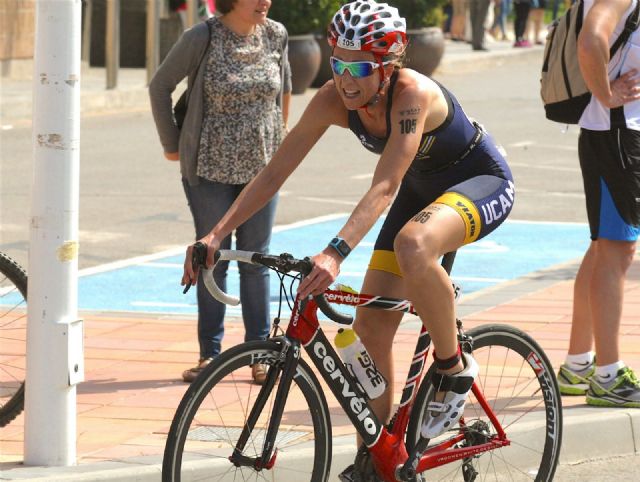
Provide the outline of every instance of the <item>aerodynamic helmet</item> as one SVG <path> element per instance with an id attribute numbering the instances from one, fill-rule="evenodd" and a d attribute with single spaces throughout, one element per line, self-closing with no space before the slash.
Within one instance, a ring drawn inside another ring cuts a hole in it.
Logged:
<path id="1" fill-rule="evenodd" d="M 406 20 L 400 16 L 398 9 L 385 3 L 378 3 L 372 0 L 359 0 L 343 5 L 336 13 L 328 28 L 328 41 L 332 48 L 336 46 L 351 50 L 367 51 L 379 56 L 385 56 L 389 54 L 402 53 L 407 43 L 406 32 Z"/>

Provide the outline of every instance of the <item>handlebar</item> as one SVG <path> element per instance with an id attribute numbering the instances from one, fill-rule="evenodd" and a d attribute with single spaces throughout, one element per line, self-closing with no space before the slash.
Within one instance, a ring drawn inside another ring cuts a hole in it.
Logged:
<path id="1" fill-rule="evenodd" d="M 240 303 L 239 298 L 224 293 L 217 285 L 213 277 L 213 270 L 219 260 L 228 261 L 235 260 L 241 262 L 265 266 L 282 273 L 297 272 L 307 277 L 313 267 L 313 263 L 309 258 L 299 259 L 294 258 L 291 254 L 285 253 L 278 255 L 269 255 L 261 253 L 238 250 L 220 250 L 215 253 L 214 264 L 211 268 L 206 268 L 207 246 L 202 243 L 198 242 L 193 245 L 192 262 L 194 267 L 199 266 L 204 270 L 202 278 L 207 289 L 216 300 L 226 304 L 235 306 Z M 323 294 L 313 296 L 314 300 L 322 313 L 330 319 L 338 323 L 348 325 L 352 324 L 353 319 L 351 315 L 340 313 L 333 309 Z"/>

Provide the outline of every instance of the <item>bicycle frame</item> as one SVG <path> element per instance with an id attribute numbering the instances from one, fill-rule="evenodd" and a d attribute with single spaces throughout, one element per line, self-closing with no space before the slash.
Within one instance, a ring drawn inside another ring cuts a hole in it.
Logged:
<path id="1" fill-rule="evenodd" d="M 286 334 L 287 339 L 299 341 L 349 418 L 373 456 L 376 469 L 387 480 L 395 482 L 399 468 L 411 461 L 404 442 L 404 437 L 414 399 L 423 374 L 431 343 L 430 337 L 423 325 L 421 329 L 398 409 L 394 418 L 393 426 L 388 429 L 379 421 L 371 409 L 357 383 L 340 358 L 320 327 L 317 315 L 317 305 L 311 300 L 301 309 L 302 300 L 297 298 Z M 417 473 L 510 444 L 500 423 L 482 393 L 478 385 L 474 383 L 472 389 L 473 393 L 498 433 L 490 442 L 463 448 L 452 447 L 466 438 L 461 431 L 457 436 L 429 448 L 424 454 L 414 454 L 419 457 L 414 469 Z M 360 295 L 342 291 L 328 290 L 325 294 L 327 301 L 345 305 L 387 309 L 414 313 L 413 308 L 409 302 L 376 296 Z M 460 424 L 465 425 L 462 418 Z"/>
<path id="2" fill-rule="evenodd" d="M 261 469 L 270 469 L 276 461 L 277 453 L 272 454 L 275 440 L 291 382 L 301 355 L 300 346 L 305 350 L 343 409 L 372 455 L 374 465 L 379 475 L 387 481 L 409 480 L 418 473 L 491 450 L 510 445 L 505 432 L 475 381 L 471 390 L 497 433 L 487 441 L 463 447 L 454 447 L 466 439 L 464 416 L 458 423 L 462 428 L 456 435 L 431 447 L 428 439 L 421 439 L 412 452 L 408 453 L 404 438 L 412 408 L 425 367 L 431 344 L 431 339 L 426 329 L 422 326 L 397 411 L 389 428 L 385 427 L 372 410 L 362 389 L 346 367 L 321 328 L 317 316 L 318 305 L 313 299 L 303 299 L 297 294 L 285 336 L 279 337 L 284 344 L 278 359 L 282 366 L 282 372 L 261 457 L 250 459 L 241 455 L 242 451 L 270 393 L 276 384 L 276 370 L 271 369 L 245 424 L 242 434 L 230 459 L 235 465 L 252 466 Z M 326 290 L 325 297 L 328 302 L 346 305 L 415 313 L 412 304 L 405 300 L 360 294 L 338 290 Z M 443 267 L 449 272 L 455 253 L 451 253 L 443 259 Z M 460 334 L 461 342 L 469 344 L 469 339 Z"/>

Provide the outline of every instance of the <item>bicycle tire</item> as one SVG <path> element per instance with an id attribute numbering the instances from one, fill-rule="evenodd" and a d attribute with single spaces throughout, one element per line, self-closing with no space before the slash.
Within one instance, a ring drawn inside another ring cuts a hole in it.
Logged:
<path id="1" fill-rule="evenodd" d="M 552 366 L 543 350 L 529 335 L 514 327 L 496 324 L 480 326 L 467 332 L 473 339 L 473 355 L 478 363 L 480 371 L 476 380 L 511 442 L 508 446 L 482 453 L 468 461 L 482 480 L 533 480 L 543 482 L 552 481 L 559 458 L 562 439 L 562 410 L 560 393 Z M 422 421 L 432 388 L 428 380 L 435 367 L 431 366 L 420 386 L 408 424 L 406 438 L 408 449 L 412 449 L 419 438 Z M 495 430 L 471 392 L 465 408 L 465 422 L 469 429 L 467 433 L 476 438 L 479 443 L 486 439 L 487 434 L 495 434 Z M 439 476 L 446 480 L 474 480 L 462 472 L 463 461 L 457 461 L 423 473 L 431 480 L 437 480 Z M 448 432 L 433 441 L 438 442 L 450 437 L 452 433 Z"/>
<path id="2" fill-rule="evenodd" d="M 24 405 L 24 390 L 26 347 L 26 336 L 27 276 L 25 272 L 15 261 L 5 254 L 0 253 L 0 345 L 2 349 L 0 356 L 0 427 L 4 427 L 22 412 Z"/>
<path id="3" fill-rule="evenodd" d="M 300 359 L 288 396 L 275 443 L 278 452 L 273 468 L 258 471 L 251 467 L 236 467 L 229 459 L 248 414 L 261 388 L 252 382 L 250 365 L 258 360 L 274 369 L 282 369 L 275 364 L 279 356 L 281 343 L 273 339 L 266 341 L 255 341 L 243 343 L 220 354 L 201 373 L 186 391 L 173 419 L 165 447 L 162 471 L 162 482 L 180 482 L 184 480 L 286 480 L 323 482 L 328 479 L 331 464 L 332 448 L 330 414 L 321 386 L 307 363 Z M 242 455 L 254 457 L 260 454 L 277 387 L 277 381 Z"/>

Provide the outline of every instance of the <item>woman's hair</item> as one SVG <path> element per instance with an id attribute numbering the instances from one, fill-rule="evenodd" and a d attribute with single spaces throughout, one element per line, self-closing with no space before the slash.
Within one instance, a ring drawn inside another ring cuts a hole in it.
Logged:
<path id="1" fill-rule="evenodd" d="M 383 61 L 390 61 L 396 70 L 406 67 L 406 48 L 399 54 L 391 54 L 383 57 Z"/>
<path id="2" fill-rule="evenodd" d="M 233 10 L 234 5 L 236 2 L 236 0 L 216 0 L 216 10 L 220 12 L 222 14 L 226 14 Z"/>

